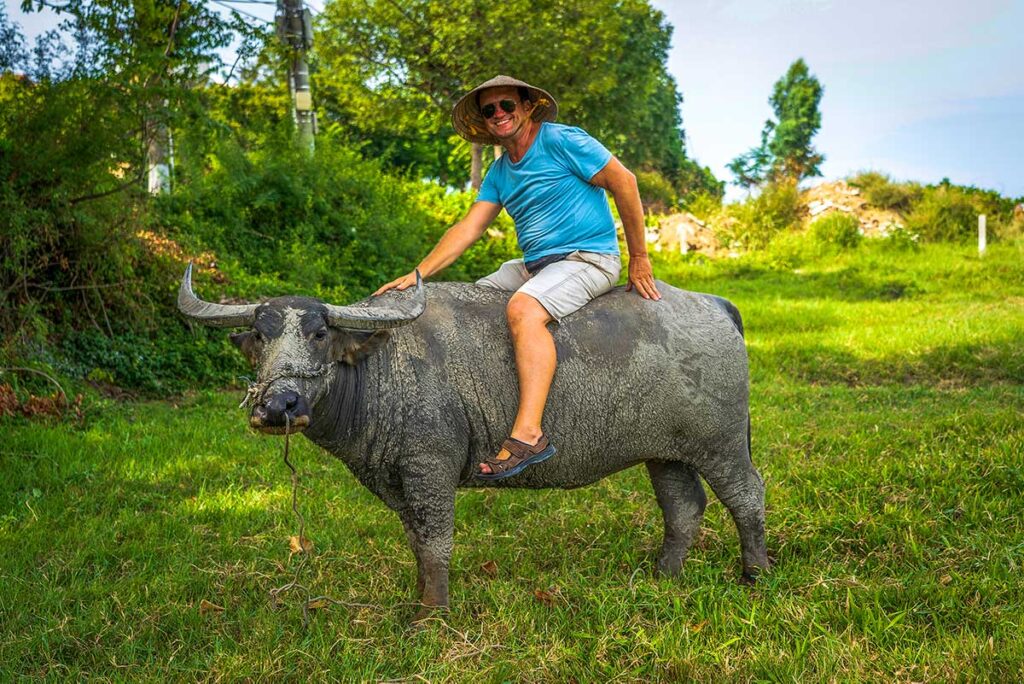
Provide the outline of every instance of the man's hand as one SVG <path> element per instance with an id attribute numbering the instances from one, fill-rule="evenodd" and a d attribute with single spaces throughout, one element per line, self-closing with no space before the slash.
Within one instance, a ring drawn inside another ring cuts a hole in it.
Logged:
<path id="1" fill-rule="evenodd" d="M 415 286 L 417 279 L 415 269 L 414 271 L 398 278 L 384 285 L 374 292 L 372 296 L 377 296 L 391 289 L 404 290 L 412 286 Z"/>
<path id="2" fill-rule="evenodd" d="M 650 260 L 648 256 L 636 257 L 631 256 L 628 265 L 628 282 L 625 289 L 629 291 L 635 288 L 638 294 L 646 299 L 660 300 L 661 296 L 657 289 Z"/>

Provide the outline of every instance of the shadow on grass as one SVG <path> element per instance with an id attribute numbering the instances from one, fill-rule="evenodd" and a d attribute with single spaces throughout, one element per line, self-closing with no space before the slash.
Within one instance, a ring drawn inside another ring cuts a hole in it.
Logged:
<path id="1" fill-rule="evenodd" d="M 866 270 L 858 266 L 849 266 L 835 271 L 806 273 L 780 270 L 761 265 L 740 262 L 730 267 L 719 266 L 715 273 L 694 278 L 690 273 L 675 274 L 669 278 L 676 285 L 685 289 L 713 292 L 727 297 L 760 298 L 769 292 L 773 298 L 789 300 L 824 299 L 848 302 L 894 301 L 919 295 L 922 291 L 908 274 L 891 274 L 883 270 Z"/>
<path id="2" fill-rule="evenodd" d="M 939 346 L 920 354 L 909 355 L 893 354 L 879 358 L 862 358 L 844 348 L 822 344 L 809 345 L 805 342 L 750 348 L 751 372 L 754 380 L 766 380 L 776 375 L 813 384 L 881 385 L 894 383 L 932 385 L 943 387 L 974 386 L 1000 382 L 1024 383 L 1024 356 L 1020 352 L 1020 342 L 1007 334 L 997 338 L 960 344 Z"/>

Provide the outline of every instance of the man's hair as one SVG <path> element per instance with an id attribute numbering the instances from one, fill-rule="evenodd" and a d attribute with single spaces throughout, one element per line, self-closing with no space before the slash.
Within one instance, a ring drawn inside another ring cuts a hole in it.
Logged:
<path id="1" fill-rule="evenodd" d="M 530 101 L 532 102 L 528 88 L 521 86 L 517 86 L 517 93 L 519 97 L 521 102 Z M 483 91 L 478 91 L 475 95 L 475 100 L 477 105 L 478 111 L 480 108 L 480 96 Z"/>

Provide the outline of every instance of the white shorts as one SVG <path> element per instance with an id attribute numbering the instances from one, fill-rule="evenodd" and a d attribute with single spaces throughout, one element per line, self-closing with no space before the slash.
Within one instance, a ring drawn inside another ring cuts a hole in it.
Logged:
<path id="1" fill-rule="evenodd" d="M 477 285 L 508 291 L 522 292 L 539 301 L 553 318 L 558 321 L 579 309 L 591 300 L 613 288 L 618 280 L 622 267 L 620 255 L 575 251 L 563 260 L 546 266 L 532 277 L 526 268 L 523 259 L 516 259 L 505 262 L 497 271 L 477 281 Z"/>

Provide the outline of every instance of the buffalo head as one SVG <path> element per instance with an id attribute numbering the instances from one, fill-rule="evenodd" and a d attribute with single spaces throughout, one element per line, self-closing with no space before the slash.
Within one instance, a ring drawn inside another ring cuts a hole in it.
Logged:
<path id="1" fill-rule="evenodd" d="M 204 325 L 248 329 L 231 335 L 231 339 L 257 371 L 257 380 L 251 387 L 244 403 L 251 403 L 250 426 L 265 433 L 283 433 L 288 425 L 292 431 L 300 431 L 310 424 L 312 409 L 327 392 L 339 364 L 355 365 L 388 338 L 389 329 L 410 323 L 425 310 L 425 295 L 418 272 L 415 293 L 399 302 L 382 300 L 378 306 L 336 306 L 306 297 L 278 297 L 259 304 L 224 305 L 202 301 L 194 294 L 191 284 L 192 265 L 188 264 L 179 290 L 178 308 L 183 315 Z"/>

